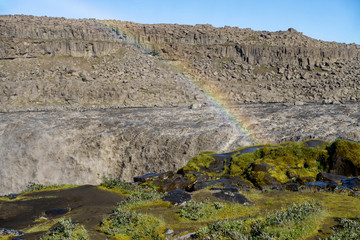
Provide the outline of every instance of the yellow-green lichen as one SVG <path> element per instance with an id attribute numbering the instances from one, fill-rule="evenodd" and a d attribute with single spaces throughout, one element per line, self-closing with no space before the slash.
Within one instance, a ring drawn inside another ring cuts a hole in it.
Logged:
<path id="1" fill-rule="evenodd" d="M 200 172 L 202 168 L 203 169 L 208 169 L 211 163 L 215 161 L 215 159 L 210 155 L 217 154 L 214 152 L 209 151 L 206 151 L 202 152 L 197 156 L 194 157 L 187 163 L 188 164 L 181 169 L 185 172 L 190 171 L 195 171 Z"/>
<path id="2" fill-rule="evenodd" d="M 360 144 L 354 142 L 343 140 L 338 140 L 333 143 L 332 143 L 328 149 L 329 153 L 330 154 L 332 159 L 336 158 L 340 158 L 350 160 L 354 165 L 355 166 L 360 168 Z"/>

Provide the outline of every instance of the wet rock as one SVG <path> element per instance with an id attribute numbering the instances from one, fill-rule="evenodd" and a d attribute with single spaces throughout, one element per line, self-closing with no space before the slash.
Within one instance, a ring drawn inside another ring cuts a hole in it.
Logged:
<path id="1" fill-rule="evenodd" d="M 353 190 L 360 191 L 360 177 L 356 177 L 352 178 L 346 179 L 341 180 L 342 186 L 353 189 Z"/>
<path id="2" fill-rule="evenodd" d="M 237 193 L 235 193 L 231 191 L 219 191 L 221 192 L 213 193 L 212 195 L 220 199 L 228 201 L 233 203 L 237 203 L 245 205 L 253 205 L 254 203 L 246 198 L 244 195 Z"/>
<path id="3" fill-rule="evenodd" d="M 237 193 L 239 190 L 239 188 L 235 187 L 222 187 L 224 188 L 218 187 L 214 187 L 209 190 L 217 191 L 220 190 L 220 191 L 224 191 Z"/>
<path id="4" fill-rule="evenodd" d="M 192 199 L 192 195 L 185 191 L 181 189 L 176 189 L 178 190 L 172 190 L 168 192 L 166 196 L 161 199 L 164 201 L 168 201 L 175 205 L 179 205 L 184 204 Z"/>
<path id="5" fill-rule="evenodd" d="M 174 176 L 174 172 L 172 171 L 166 171 L 168 172 L 158 173 L 151 173 L 140 176 L 134 177 L 134 182 L 140 182 L 142 183 L 155 180 L 166 180 Z"/>
<path id="6" fill-rule="evenodd" d="M 51 217 L 56 216 L 63 215 L 69 212 L 69 209 L 59 208 L 55 208 L 51 209 L 45 211 L 46 216 Z"/>
<path id="7" fill-rule="evenodd" d="M 271 169 L 274 169 L 275 167 L 263 162 L 259 163 L 253 164 L 253 171 L 259 171 L 266 172 Z"/>
<path id="8" fill-rule="evenodd" d="M 285 189 L 291 191 L 299 191 L 300 184 L 298 183 L 288 183 L 287 185 L 286 183 Z"/>
<path id="9" fill-rule="evenodd" d="M 12 229 L 2 228 L 0 228 L 0 236 L 21 236 L 25 234 L 24 232 Z"/>
<path id="10" fill-rule="evenodd" d="M 331 182 L 339 184 L 342 182 L 340 181 L 347 179 L 347 177 L 340 175 L 334 174 L 323 172 L 322 172 L 318 174 L 316 178 L 317 181 L 326 182 Z"/>
<path id="11" fill-rule="evenodd" d="M 317 147 L 323 147 L 329 145 L 326 141 L 320 140 L 310 140 L 306 141 L 303 143 L 304 147 L 310 148 Z"/>
<path id="12" fill-rule="evenodd" d="M 191 184 L 190 180 L 186 179 L 180 175 L 177 174 L 175 178 L 174 178 L 169 182 L 165 183 L 161 188 L 161 191 L 166 192 L 173 190 L 180 189 L 188 189 Z"/>
<path id="13" fill-rule="evenodd" d="M 301 186 L 300 190 L 313 191 L 317 191 L 328 190 L 328 189 L 330 185 L 328 183 L 317 181 L 311 181 L 313 182 L 308 182 Z"/>

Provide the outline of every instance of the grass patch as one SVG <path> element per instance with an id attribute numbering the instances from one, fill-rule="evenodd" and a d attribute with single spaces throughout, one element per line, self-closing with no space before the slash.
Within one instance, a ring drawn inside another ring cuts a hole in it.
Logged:
<path id="1" fill-rule="evenodd" d="M 225 239 L 302 239 L 312 234 L 313 231 L 316 230 L 318 221 L 322 216 L 323 209 L 320 203 L 315 201 L 306 202 L 298 204 L 294 203 L 290 206 L 280 211 L 276 211 L 264 218 L 263 218 L 229 221 L 228 220 L 220 222 L 210 223 L 207 227 L 199 229 L 196 234 L 196 238 Z"/>

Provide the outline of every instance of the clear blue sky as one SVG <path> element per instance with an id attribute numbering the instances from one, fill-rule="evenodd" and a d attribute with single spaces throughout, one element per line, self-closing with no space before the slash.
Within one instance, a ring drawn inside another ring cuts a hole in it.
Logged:
<path id="1" fill-rule="evenodd" d="M 292 27 L 308 36 L 321 40 L 360 44 L 360 0 L 239 0 L 138 0 L 120 0 L 116 1 L 104 0 L 0 0 L 0 15 L 9 14 L 22 14 L 40 16 L 52 16 L 72 18 L 84 18 L 113 19 L 143 23 L 167 23 L 190 24 L 211 24 L 217 27 L 221 27 L 225 25 L 243 28 L 251 28 L 255 30 L 266 30 L 270 31 L 285 30 Z"/>

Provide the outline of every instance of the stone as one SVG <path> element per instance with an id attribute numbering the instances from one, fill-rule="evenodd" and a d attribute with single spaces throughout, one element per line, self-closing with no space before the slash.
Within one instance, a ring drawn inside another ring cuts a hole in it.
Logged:
<path id="1" fill-rule="evenodd" d="M 353 189 L 353 190 L 360 191 L 360 177 L 352 177 L 354 178 L 344 179 L 341 180 L 342 186 Z"/>
<path id="2" fill-rule="evenodd" d="M 176 174 L 172 171 L 166 171 L 168 172 L 156 173 L 151 173 L 140 176 L 134 177 L 134 182 L 140 182 L 142 183 L 155 180 L 166 180 L 174 176 Z"/>
<path id="3" fill-rule="evenodd" d="M 326 141 L 322 140 L 310 140 L 306 141 L 303 143 L 304 147 L 310 148 L 315 147 L 324 147 L 329 145 Z"/>
<path id="4" fill-rule="evenodd" d="M 220 191 L 216 193 L 211 194 L 214 196 L 220 199 L 228 201 L 233 203 L 237 203 L 245 205 L 254 205 L 254 203 L 246 198 L 244 195 L 237 193 L 235 193 L 231 191 Z"/>
<path id="5" fill-rule="evenodd" d="M 316 180 L 318 181 L 325 182 L 332 182 L 338 184 L 340 184 L 342 180 L 348 179 L 347 178 L 347 177 L 340 175 L 333 174 L 324 172 L 320 172 L 322 173 L 317 174 Z"/>
<path id="6" fill-rule="evenodd" d="M 347 176 L 349 177 L 354 176 L 360 176 L 360 144 L 355 142 L 343 140 L 340 139 L 331 144 L 328 151 L 330 156 L 329 159 L 329 163 L 330 173 Z"/>
<path id="7" fill-rule="evenodd" d="M 160 188 L 161 191 L 166 192 L 171 191 L 169 190 L 184 189 L 188 189 L 191 184 L 191 182 L 180 175 L 176 175 L 176 177 L 171 180 L 171 181 L 164 184 L 163 187 Z"/>
<path id="8" fill-rule="evenodd" d="M 0 236 L 21 236 L 25 234 L 24 232 L 12 229 L 2 228 L 0 228 Z"/>
<path id="9" fill-rule="evenodd" d="M 187 202 L 191 201 L 192 197 L 193 196 L 189 193 L 181 189 L 175 189 L 177 190 L 172 190 L 168 192 L 167 192 L 166 196 L 162 198 L 163 201 L 167 201 L 170 202 L 175 205 L 183 205 Z"/>
<path id="10" fill-rule="evenodd" d="M 303 106 L 305 103 L 301 101 L 296 101 L 294 104 L 297 106 Z"/>
<path id="11" fill-rule="evenodd" d="M 285 187 L 286 190 L 293 191 L 299 191 L 300 184 L 298 183 L 287 183 Z"/>

